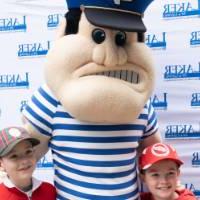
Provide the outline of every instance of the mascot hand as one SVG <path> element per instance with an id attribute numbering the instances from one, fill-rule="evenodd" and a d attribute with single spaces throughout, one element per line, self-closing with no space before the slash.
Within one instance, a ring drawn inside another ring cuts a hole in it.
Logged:
<path id="1" fill-rule="evenodd" d="M 48 147 L 49 137 L 46 136 L 39 133 L 38 132 L 25 117 L 22 117 L 22 120 L 24 128 L 29 132 L 31 136 L 40 140 L 40 144 L 38 146 L 37 144 L 36 150 L 36 154 L 37 160 L 38 160 L 47 153 L 48 149 Z"/>

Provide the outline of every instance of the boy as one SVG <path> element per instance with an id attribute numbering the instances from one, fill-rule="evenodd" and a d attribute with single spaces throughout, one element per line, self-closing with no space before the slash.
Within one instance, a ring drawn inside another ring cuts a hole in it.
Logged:
<path id="1" fill-rule="evenodd" d="M 142 181 L 145 183 L 150 192 L 142 193 L 141 196 L 141 200 L 196 200 L 196 198 L 192 192 L 186 189 L 177 190 L 177 184 L 179 179 L 180 173 L 180 167 L 183 163 L 179 158 L 175 149 L 170 146 L 166 144 L 160 143 L 155 144 L 145 148 L 139 159 L 139 167 Z"/>
<path id="2" fill-rule="evenodd" d="M 6 172 L 7 175 L 3 182 L 0 185 L 0 199 L 5 200 L 9 199 L 10 200 L 44 200 L 42 199 L 55 200 L 56 198 L 56 191 L 53 185 L 49 183 L 40 181 L 32 177 L 33 172 L 36 166 L 36 159 L 34 151 L 34 146 L 39 145 L 40 141 L 34 138 L 31 138 L 27 131 L 23 128 L 19 127 L 9 127 L 0 131 L 0 169 Z"/>

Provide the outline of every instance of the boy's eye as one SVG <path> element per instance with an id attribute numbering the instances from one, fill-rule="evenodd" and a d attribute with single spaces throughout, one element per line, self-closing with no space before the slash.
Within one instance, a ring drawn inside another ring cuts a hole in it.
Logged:
<path id="1" fill-rule="evenodd" d="M 171 176 L 176 174 L 174 173 L 176 172 L 172 171 L 168 173 L 168 175 L 172 175 Z"/>
<path id="2" fill-rule="evenodd" d="M 10 156 L 10 159 L 15 159 L 19 157 L 15 154 L 14 154 Z"/>
<path id="3" fill-rule="evenodd" d="M 152 174 L 153 177 L 158 177 L 160 175 L 157 173 Z"/>
<path id="4" fill-rule="evenodd" d="M 33 149 L 29 149 L 26 151 L 26 155 L 32 155 L 33 153 Z"/>

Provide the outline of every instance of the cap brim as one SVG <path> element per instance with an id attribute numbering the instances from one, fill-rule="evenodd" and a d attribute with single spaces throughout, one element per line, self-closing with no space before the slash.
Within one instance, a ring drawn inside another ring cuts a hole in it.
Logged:
<path id="1" fill-rule="evenodd" d="M 165 158 L 171 160 L 175 162 L 180 166 L 180 165 L 184 164 L 183 161 L 179 160 L 180 159 L 170 158 Z"/>
<path id="2" fill-rule="evenodd" d="M 27 140 L 31 142 L 32 146 L 35 146 L 41 143 L 40 142 L 38 139 L 34 138 L 22 138 L 20 139 L 19 139 L 10 144 L 9 145 L 3 152 L 2 151 L 0 155 L 1 157 L 7 155 L 18 143 L 22 141 Z"/>
<path id="3" fill-rule="evenodd" d="M 183 163 L 184 164 L 181 160 L 177 159 L 176 159 L 173 157 L 168 157 L 164 158 L 160 158 L 159 160 L 159 158 L 155 160 L 154 160 L 146 165 L 142 167 L 142 170 L 145 170 L 149 168 L 154 164 L 155 164 L 160 161 L 165 160 L 171 160 L 178 164 L 180 167 Z"/>
<path id="4" fill-rule="evenodd" d="M 142 16 L 137 14 L 115 10 L 111 10 L 98 8 L 85 7 L 84 10 L 86 16 L 89 22 L 94 25 L 97 26 L 114 29 L 119 30 L 123 30 L 129 32 L 146 32 L 146 28 L 142 20 Z"/>

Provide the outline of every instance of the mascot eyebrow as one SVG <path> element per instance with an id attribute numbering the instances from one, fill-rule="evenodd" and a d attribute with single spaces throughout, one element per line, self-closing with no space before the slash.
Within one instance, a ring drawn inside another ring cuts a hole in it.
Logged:
<path id="1" fill-rule="evenodd" d="M 66 20 L 67 24 L 66 28 L 65 29 L 65 35 L 76 34 L 78 32 L 79 24 L 80 19 L 81 15 L 82 12 L 80 8 L 71 8 L 65 15 Z M 145 36 L 144 32 L 137 32 L 138 43 L 139 42 L 144 42 L 145 40 Z"/>

